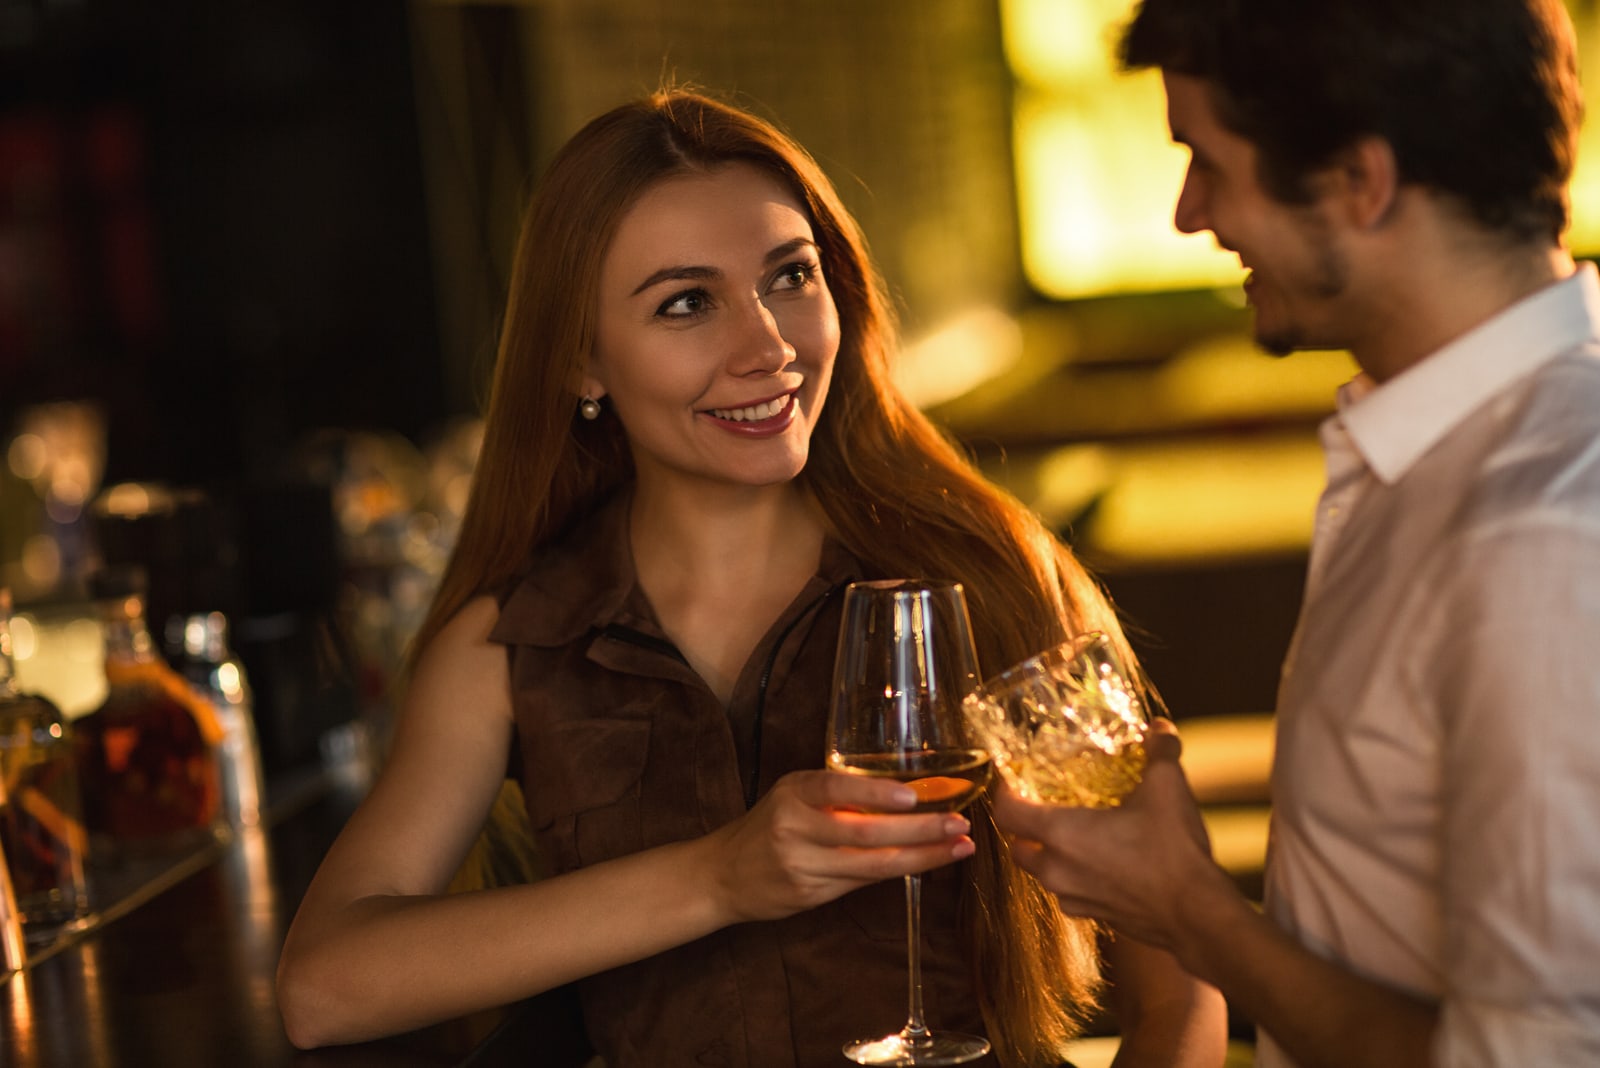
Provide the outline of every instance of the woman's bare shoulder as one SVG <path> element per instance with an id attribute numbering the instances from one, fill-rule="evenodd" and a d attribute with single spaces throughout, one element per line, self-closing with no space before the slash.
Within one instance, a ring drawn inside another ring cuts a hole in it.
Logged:
<path id="1" fill-rule="evenodd" d="M 499 605 L 493 596 L 484 593 L 469 600 L 450 617 L 422 650 L 419 666 L 432 658 L 468 654 L 475 651 L 500 647 L 488 638 L 499 618 Z"/>
<path id="2" fill-rule="evenodd" d="M 482 595 L 471 599 L 455 613 L 421 650 L 408 691 L 409 699 L 456 698 L 469 693 L 484 707 L 507 705 L 508 674 L 505 647 L 489 637 L 499 617 L 499 606 L 494 596 Z"/>

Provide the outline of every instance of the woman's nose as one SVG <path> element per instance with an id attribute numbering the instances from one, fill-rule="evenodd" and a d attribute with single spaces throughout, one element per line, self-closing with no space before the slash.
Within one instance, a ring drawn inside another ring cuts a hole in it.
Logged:
<path id="1" fill-rule="evenodd" d="M 796 358 L 795 348 L 784 338 L 778 318 L 760 299 L 750 301 L 747 314 L 742 317 L 741 324 L 730 358 L 730 370 L 738 375 L 759 374 L 773 374 L 781 370 Z"/>

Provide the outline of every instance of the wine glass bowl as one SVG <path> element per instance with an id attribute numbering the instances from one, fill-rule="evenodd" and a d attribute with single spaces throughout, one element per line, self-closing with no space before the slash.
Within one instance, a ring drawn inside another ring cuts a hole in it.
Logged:
<path id="1" fill-rule="evenodd" d="M 857 775 L 891 778 L 909 785 L 917 796 L 917 802 L 910 811 L 914 813 L 939 811 L 954 812 L 962 810 L 982 793 L 990 778 L 991 758 L 983 749 L 951 749 L 887 754 L 829 754 L 829 769 Z"/>
<path id="2" fill-rule="evenodd" d="M 967 722 L 975 737 L 991 752 L 998 773 L 1014 791 L 1027 800 L 1072 806 L 1113 808 L 1139 783 L 1145 763 L 1146 714 L 1139 693 L 1106 634 L 1092 630 L 1044 651 L 985 681 L 964 703 Z"/>
<path id="3" fill-rule="evenodd" d="M 834 675 L 826 764 L 830 769 L 849 774 L 889 778 L 908 784 L 919 798 L 913 812 L 958 811 L 982 793 L 990 775 L 990 754 L 970 741 L 962 703 L 979 685 L 979 673 L 963 589 L 959 584 L 902 580 L 853 583 L 847 588 Z M 954 1065 L 977 1059 L 988 1052 L 991 1044 L 981 1036 L 928 1029 L 923 1020 L 920 962 L 920 876 L 906 875 L 909 1012 L 901 1030 L 850 1042 L 843 1047 L 845 1058 L 867 1065 Z"/>

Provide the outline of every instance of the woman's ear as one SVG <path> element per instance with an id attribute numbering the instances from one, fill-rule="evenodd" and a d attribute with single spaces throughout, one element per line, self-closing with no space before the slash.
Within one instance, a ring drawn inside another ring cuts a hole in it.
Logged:
<path id="1" fill-rule="evenodd" d="M 585 397 L 598 400 L 606 395 L 607 391 L 604 385 L 594 373 L 595 369 L 591 358 L 589 369 L 577 378 L 576 391 L 580 397 Z"/>

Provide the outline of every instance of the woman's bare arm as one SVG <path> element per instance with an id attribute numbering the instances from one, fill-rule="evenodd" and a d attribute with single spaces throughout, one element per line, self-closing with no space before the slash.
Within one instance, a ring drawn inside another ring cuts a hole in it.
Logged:
<path id="1" fill-rule="evenodd" d="M 915 795 L 899 784 L 816 771 L 785 776 L 749 814 L 701 839 L 664 846 L 530 885 L 445 896 L 444 889 L 473 842 L 504 776 L 513 723 L 505 649 L 487 640 L 498 611 L 492 599 L 480 598 L 454 618 L 422 658 L 404 705 L 389 758 L 377 782 L 324 859 L 290 928 L 277 974 L 279 1003 L 291 1042 L 303 1048 L 371 1039 L 514 1000 L 684 943 L 735 922 L 788 915 L 880 879 L 934 867 L 971 852 L 964 819 L 945 814 L 876 816 L 841 809 L 909 809 Z"/>

